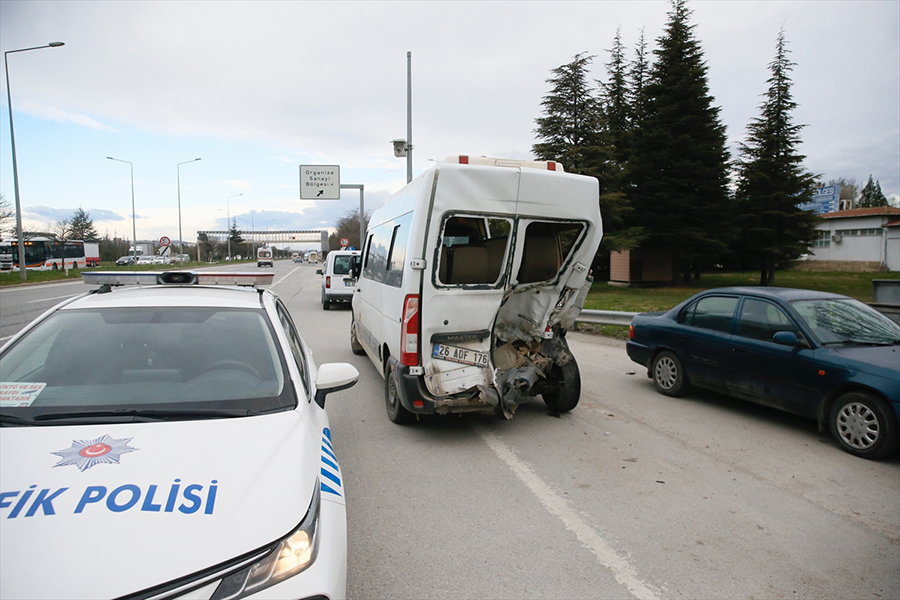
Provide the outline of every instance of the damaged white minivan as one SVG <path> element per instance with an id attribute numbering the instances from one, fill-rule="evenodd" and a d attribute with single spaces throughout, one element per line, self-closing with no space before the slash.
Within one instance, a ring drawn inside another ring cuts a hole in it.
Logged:
<path id="1" fill-rule="evenodd" d="M 455 156 L 438 163 L 379 206 L 370 219 L 363 252 L 354 262 L 357 283 L 352 300 L 351 345 L 356 354 L 366 353 L 385 378 L 385 400 L 389 419 L 400 424 L 423 414 L 496 413 L 511 419 L 519 403 L 539 394 L 553 412 L 573 410 L 580 398 L 580 374 L 565 339 L 566 331 L 572 327 L 591 285 L 590 266 L 602 238 L 598 179 L 566 173 L 559 163 Z"/>

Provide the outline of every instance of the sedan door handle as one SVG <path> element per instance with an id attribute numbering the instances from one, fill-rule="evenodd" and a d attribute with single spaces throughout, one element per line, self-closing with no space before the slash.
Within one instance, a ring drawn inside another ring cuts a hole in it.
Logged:
<path id="1" fill-rule="evenodd" d="M 742 353 L 746 353 L 746 349 L 738 347 L 733 347 L 732 350 L 732 352 Z"/>

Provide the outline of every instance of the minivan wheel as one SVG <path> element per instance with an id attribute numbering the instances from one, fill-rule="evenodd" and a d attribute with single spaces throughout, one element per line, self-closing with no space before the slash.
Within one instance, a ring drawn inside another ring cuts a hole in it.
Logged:
<path id="1" fill-rule="evenodd" d="M 682 366 L 677 356 L 673 353 L 669 351 L 663 351 L 658 354 L 654 360 L 651 368 L 653 380 L 657 390 L 664 395 L 673 396 L 678 396 L 686 392 L 689 386 Z"/>
<path id="2" fill-rule="evenodd" d="M 856 456 L 869 459 L 877 459 L 893 453 L 898 448 L 898 426 L 892 410 L 879 398 L 866 392 L 850 392 L 838 398 L 830 412 L 830 428 L 833 436 L 843 450 Z"/>
<path id="3" fill-rule="evenodd" d="M 413 419 L 415 415 L 402 406 L 393 373 L 388 365 L 385 380 L 385 399 L 388 417 L 393 422 L 399 424 L 410 423 Z"/>
<path id="4" fill-rule="evenodd" d="M 327 298 L 323 291 L 322 297 L 322 301 L 323 309 L 326 310 L 330 310 L 331 306 L 331 303 Z"/>
<path id="5" fill-rule="evenodd" d="M 355 319 L 351 321 L 350 334 L 350 342 L 351 348 L 353 353 L 357 355 L 365 355 L 365 350 L 359 342 L 356 334 Z"/>
<path id="6" fill-rule="evenodd" d="M 553 372 L 558 377 L 559 385 L 556 391 L 543 393 L 542 398 L 549 409 L 556 412 L 568 412 L 575 408 L 580 399 L 581 384 L 580 373 L 576 362 L 573 357 L 565 365 L 554 367 Z"/>

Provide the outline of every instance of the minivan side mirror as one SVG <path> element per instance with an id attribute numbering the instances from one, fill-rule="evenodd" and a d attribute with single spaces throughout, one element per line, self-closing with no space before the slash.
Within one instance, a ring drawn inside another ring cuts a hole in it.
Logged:
<path id="1" fill-rule="evenodd" d="M 350 261 L 350 266 L 349 273 L 352 278 L 358 279 L 360 275 L 362 262 L 361 255 L 352 255 Z"/>

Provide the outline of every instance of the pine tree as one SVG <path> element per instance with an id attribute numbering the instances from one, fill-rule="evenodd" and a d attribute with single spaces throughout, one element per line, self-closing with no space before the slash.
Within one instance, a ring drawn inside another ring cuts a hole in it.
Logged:
<path id="1" fill-rule="evenodd" d="M 595 261 L 618 243 L 615 231 L 622 220 L 623 211 L 627 210 L 623 194 L 615 189 L 617 178 L 617 167 L 613 158 L 613 149 L 600 100 L 588 82 L 588 68 L 595 56 L 580 53 L 575 55 L 572 61 L 553 70 L 553 76 L 545 81 L 551 85 L 551 90 L 542 100 L 545 116 L 536 119 L 537 128 L 533 131 L 540 141 L 534 144 L 532 150 L 538 160 L 559 161 L 568 172 L 596 177 L 600 184 L 600 195 L 598 200 L 604 225 L 604 244 Z"/>
<path id="2" fill-rule="evenodd" d="M 689 20 L 691 13 L 684 0 L 673 0 L 665 32 L 658 40 L 659 47 L 653 51 L 655 60 L 641 86 L 636 103 L 636 123 L 633 148 L 629 168 L 632 185 L 630 196 L 635 212 L 631 225 L 643 227 L 646 237 L 640 248 L 667 251 L 672 255 L 674 277 L 689 277 L 692 268 L 699 277 L 699 269 L 726 253 L 731 232 L 727 228 L 731 209 L 726 188 L 728 157 L 724 124 L 720 122 L 718 106 L 714 108 L 707 81 L 707 68 Z"/>
<path id="3" fill-rule="evenodd" d="M 552 70 L 554 76 L 545 81 L 551 85 L 551 91 L 541 100 L 545 116 L 536 119 L 537 128 L 533 131 L 540 142 L 534 144 L 532 150 L 538 160 L 559 161 L 570 172 L 601 177 L 605 175 L 603 162 L 608 149 L 603 145 L 602 138 L 603 117 L 600 104 L 588 82 L 587 70 L 595 56 L 580 53 L 575 55 L 572 62 Z"/>
<path id="4" fill-rule="evenodd" d="M 871 174 L 870 175 L 867 184 L 862 190 L 860 198 L 857 204 L 857 208 L 869 208 L 890 206 L 880 187 L 880 182 L 874 181 Z"/>
<path id="5" fill-rule="evenodd" d="M 101 239 L 95 228 L 93 222 L 89 214 L 84 209 L 79 207 L 68 221 L 65 230 L 65 237 L 69 239 L 96 242 Z"/>
<path id="6" fill-rule="evenodd" d="M 791 115 L 797 104 L 792 100 L 790 72 L 795 63 L 790 62 L 783 29 L 777 36 L 775 59 L 770 63 L 769 89 L 761 106 L 761 116 L 752 120 L 748 127 L 747 141 L 741 145 L 741 156 L 737 165 L 737 202 L 742 232 L 740 247 L 743 253 L 756 261 L 760 269 L 760 285 L 773 285 L 776 265 L 805 253 L 815 237 L 817 217 L 810 211 L 801 210 L 796 206 L 811 199 L 815 178 L 802 167 L 803 156 L 796 151 L 801 142 L 799 133 L 803 126 L 794 124 Z"/>
<path id="7" fill-rule="evenodd" d="M 641 239 L 639 228 L 624 226 L 632 211 L 627 194 L 627 169 L 628 159 L 631 149 L 632 111 L 628 78 L 628 65 L 621 39 L 621 31 L 617 30 L 610 53 L 610 62 L 606 63 L 607 82 L 598 81 L 601 90 L 600 102 L 606 139 L 611 146 L 609 155 L 611 159 L 603 185 L 601 204 L 604 232 L 602 247 L 606 252 L 627 249 L 638 245 Z"/>

